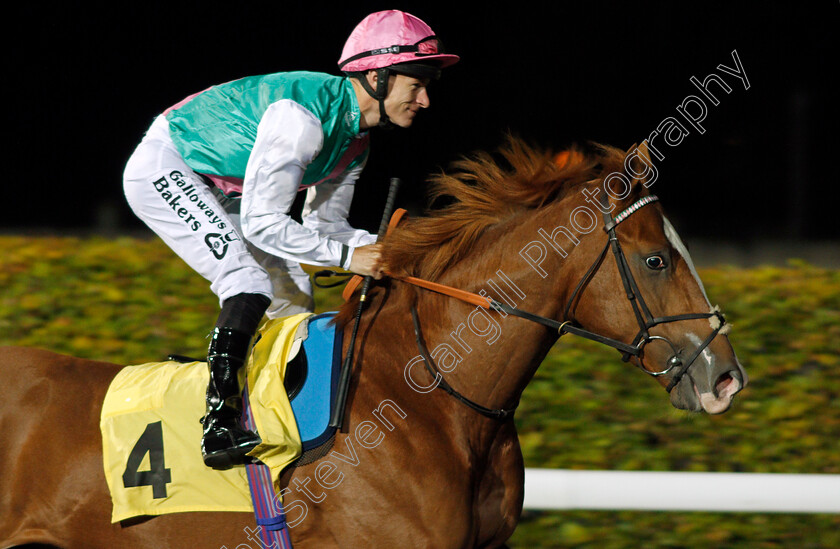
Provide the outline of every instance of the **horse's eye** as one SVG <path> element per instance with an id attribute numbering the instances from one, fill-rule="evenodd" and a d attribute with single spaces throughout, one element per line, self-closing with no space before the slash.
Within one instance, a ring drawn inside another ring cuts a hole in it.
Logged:
<path id="1" fill-rule="evenodd" d="M 664 269 L 668 266 L 662 256 L 654 255 L 645 259 L 646 266 L 653 270 L 660 270 Z"/>

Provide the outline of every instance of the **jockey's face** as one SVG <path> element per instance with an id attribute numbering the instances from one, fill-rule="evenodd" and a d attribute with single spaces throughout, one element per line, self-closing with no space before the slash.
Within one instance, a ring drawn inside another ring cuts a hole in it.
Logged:
<path id="1" fill-rule="evenodd" d="M 411 126 L 417 113 L 421 109 L 428 108 L 430 104 L 427 88 L 429 79 L 421 79 L 396 73 L 389 78 L 388 93 L 384 102 L 386 112 L 392 123 L 400 127 L 407 128 Z"/>

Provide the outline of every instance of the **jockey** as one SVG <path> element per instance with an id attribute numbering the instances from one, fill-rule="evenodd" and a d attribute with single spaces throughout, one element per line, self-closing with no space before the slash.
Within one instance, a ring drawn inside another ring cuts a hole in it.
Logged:
<path id="1" fill-rule="evenodd" d="M 315 310 L 311 283 L 300 263 L 344 268 L 361 275 L 381 277 L 380 252 L 375 235 L 351 227 L 347 221 L 355 184 L 368 158 L 369 129 L 378 126 L 410 127 L 418 110 L 430 106 L 426 86 L 440 75 L 441 69 L 457 62 L 458 56 L 445 54 L 429 25 L 409 14 L 394 10 L 370 14 L 353 30 L 344 47 L 339 63 L 344 77 L 303 71 L 248 77 L 209 88 L 178 103 L 157 117 L 124 168 L 124 190 L 129 207 L 188 264 L 209 281 L 211 290 L 219 297 L 221 309 L 208 349 L 209 382 L 201 448 L 206 466 L 223 469 L 248 461 L 246 454 L 260 442 L 258 435 L 240 426 L 241 394 L 237 375 L 247 356 L 252 339 L 264 315 L 273 318 Z M 288 215 L 298 192 L 306 190 L 300 224 Z"/>

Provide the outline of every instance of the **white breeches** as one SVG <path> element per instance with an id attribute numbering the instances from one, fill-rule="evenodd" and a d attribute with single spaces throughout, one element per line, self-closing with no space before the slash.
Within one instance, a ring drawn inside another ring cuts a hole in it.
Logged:
<path id="1" fill-rule="evenodd" d="M 147 225 L 180 257 L 192 268 L 210 282 L 210 288 L 222 301 L 241 293 L 266 294 L 272 301 L 266 314 L 270 318 L 314 311 L 310 278 L 298 263 L 267 254 L 243 240 L 239 213 L 226 212 L 220 201 L 202 178 L 188 167 L 170 139 L 166 119 L 159 115 L 127 163 L 124 174 L 124 190 L 128 204 L 139 218 Z"/>

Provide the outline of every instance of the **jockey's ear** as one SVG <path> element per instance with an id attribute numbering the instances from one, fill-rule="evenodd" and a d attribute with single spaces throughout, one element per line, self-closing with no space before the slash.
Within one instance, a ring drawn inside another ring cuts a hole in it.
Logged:
<path id="1" fill-rule="evenodd" d="M 633 185 L 640 183 L 646 187 L 650 187 L 656 180 L 658 176 L 658 172 L 651 159 L 650 152 L 645 141 L 638 145 L 634 145 L 629 149 L 624 161 L 624 167 L 626 173 L 632 181 Z"/>

